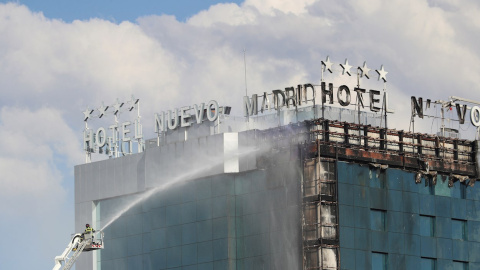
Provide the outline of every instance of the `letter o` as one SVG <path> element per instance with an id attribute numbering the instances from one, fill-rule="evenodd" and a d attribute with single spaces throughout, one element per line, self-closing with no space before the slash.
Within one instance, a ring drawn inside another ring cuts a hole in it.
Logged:
<path id="1" fill-rule="evenodd" d="M 347 106 L 350 104 L 351 100 L 350 90 L 349 90 L 348 86 L 344 85 L 343 85 L 339 87 L 337 93 L 337 99 L 341 106 Z M 341 92 L 344 91 L 346 92 L 346 99 L 345 101 L 341 99 Z"/>
<path id="2" fill-rule="evenodd" d="M 207 105 L 207 118 L 209 121 L 213 121 L 217 120 L 219 112 L 219 107 L 218 102 L 214 101 L 216 100 L 211 100 Z"/>
<path id="3" fill-rule="evenodd" d="M 100 147 L 100 148 L 104 146 L 106 142 L 106 132 L 104 128 L 102 127 L 100 127 L 96 132 L 96 146 Z M 102 132 L 103 134 L 103 135 L 101 134 Z"/>
<path id="4" fill-rule="evenodd" d="M 477 106 L 473 106 L 471 110 L 471 112 L 470 116 L 471 122 L 474 126 L 479 127 L 480 125 L 480 108 Z"/>

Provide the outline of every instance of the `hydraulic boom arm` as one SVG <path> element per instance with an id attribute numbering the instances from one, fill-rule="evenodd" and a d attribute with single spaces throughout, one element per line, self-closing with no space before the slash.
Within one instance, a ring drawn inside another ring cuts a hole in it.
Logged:
<path id="1" fill-rule="evenodd" d="M 60 270 L 62 267 L 62 262 L 66 262 L 71 260 L 68 256 L 73 250 L 76 246 L 78 251 L 78 245 L 80 241 L 81 243 L 82 238 L 81 234 L 75 234 L 72 239 L 67 246 L 63 253 L 59 256 L 55 257 L 55 265 L 53 269 L 54 270 Z M 83 247 L 84 249 L 84 244 Z"/>
<path id="2" fill-rule="evenodd" d="M 94 232 L 82 234 L 76 234 L 74 235 L 64 251 L 60 256 L 55 257 L 55 265 L 53 270 L 69 270 L 73 266 L 75 262 L 82 252 L 90 251 L 92 250 L 103 249 L 103 232 L 100 231 L 96 233 L 98 238 L 93 237 L 95 233 Z"/>

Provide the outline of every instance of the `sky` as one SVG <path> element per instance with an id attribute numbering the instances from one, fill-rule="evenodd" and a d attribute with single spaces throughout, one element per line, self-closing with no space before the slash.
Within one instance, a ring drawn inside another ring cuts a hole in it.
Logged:
<path id="1" fill-rule="evenodd" d="M 442 101 L 453 95 L 480 101 L 480 54 L 478 47 L 480 40 L 480 4 L 473 0 L 345 0 L 250 0 L 234 2 L 200 1 L 83 1 L 32 1 L 0 2 L 0 173 L 0 230 L 4 232 L 0 246 L 0 269 L 48 269 L 53 267 L 54 257 L 62 252 L 74 230 L 74 166 L 85 162 L 82 149 L 83 113 L 87 107 L 97 110 L 102 104 L 111 105 L 117 100 L 128 101 L 132 94 L 140 99 L 142 120 L 146 134 L 153 136 L 153 113 L 216 99 L 221 104 L 232 106 L 232 115 L 242 115 L 241 103 L 245 90 L 245 62 L 248 94 L 268 92 L 299 84 L 320 82 L 322 60 L 329 56 L 334 65 L 333 74 L 325 73 L 325 79 L 337 86 L 342 84 L 355 85 L 357 79 L 342 74 L 339 64 L 347 60 L 355 69 L 366 61 L 372 70 L 370 80 L 362 79 L 363 86 L 381 90 L 384 85 L 374 73 L 382 64 L 388 73 L 386 86 L 390 96 L 390 105 L 395 111 L 388 121 L 398 129 L 409 129 L 411 95 Z M 416 122 L 415 130 L 434 134 L 440 125 L 431 119 Z M 471 133 L 476 129 L 468 122 L 460 127 L 457 122 L 447 120 L 447 126 Z M 447 111 L 447 117 L 456 118 L 456 111 Z"/>

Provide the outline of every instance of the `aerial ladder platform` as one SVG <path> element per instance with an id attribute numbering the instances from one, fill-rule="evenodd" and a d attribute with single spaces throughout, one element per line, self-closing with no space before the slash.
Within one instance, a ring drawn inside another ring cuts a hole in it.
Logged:
<path id="1" fill-rule="evenodd" d="M 59 256 L 55 256 L 55 265 L 53 270 L 67 270 L 71 269 L 75 262 L 78 258 L 82 252 L 86 252 L 91 251 L 102 249 L 104 248 L 103 234 L 102 230 L 97 232 L 92 232 L 80 234 L 81 233 L 74 234 L 72 237 L 63 253 Z"/>

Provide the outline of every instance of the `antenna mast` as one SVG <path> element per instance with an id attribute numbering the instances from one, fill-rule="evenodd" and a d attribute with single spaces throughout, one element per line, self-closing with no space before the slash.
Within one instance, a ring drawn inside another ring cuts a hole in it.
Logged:
<path id="1" fill-rule="evenodd" d="M 245 83 L 245 93 L 247 94 L 245 94 L 248 98 L 247 85 L 247 74 L 246 59 L 246 50 L 244 46 L 244 67 Z"/>

